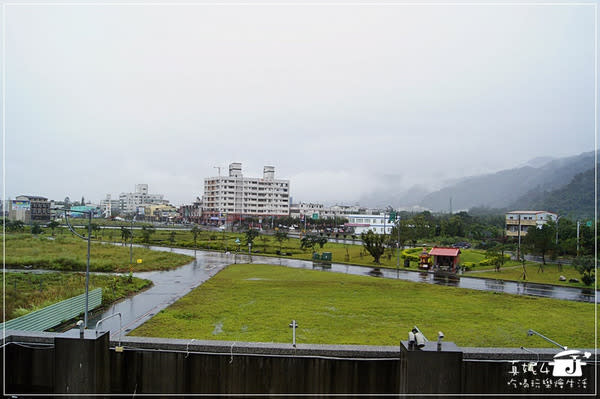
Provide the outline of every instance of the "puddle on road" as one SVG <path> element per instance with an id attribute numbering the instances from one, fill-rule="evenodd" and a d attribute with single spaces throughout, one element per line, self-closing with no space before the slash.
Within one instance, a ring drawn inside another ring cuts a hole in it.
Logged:
<path id="1" fill-rule="evenodd" d="M 223 332 L 222 327 L 223 327 L 223 323 L 222 322 L 218 322 L 215 326 L 215 327 L 212 333 L 213 335 L 217 335 Z"/>

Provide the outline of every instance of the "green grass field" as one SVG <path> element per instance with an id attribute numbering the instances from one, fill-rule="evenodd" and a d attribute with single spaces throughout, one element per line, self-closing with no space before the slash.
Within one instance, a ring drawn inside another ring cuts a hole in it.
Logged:
<path id="1" fill-rule="evenodd" d="M 510 347 L 546 347 L 551 345 L 539 337 L 527 337 L 527 329 L 534 329 L 569 347 L 594 347 L 594 308 L 592 304 L 510 295 L 376 278 L 253 264 L 230 266 L 134 331 L 129 335 L 197 339 L 266 342 L 291 342 L 291 331 L 288 325 L 294 318 L 299 324 L 297 338 L 299 343 L 334 344 L 396 345 L 405 338 L 414 324 L 433 340 L 439 331 L 444 331 L 447 340 L 462 346 Z"/>
<path id="2" fill-rule="evenodd" d="M 37 274 L 25 272 L 20 273 L 8 272 L 5 275 L 5 290 L 2 295 L 5 300 L 5 309 L 0 310 L 1 321 L 6 313 L 6 320 L 18 317 L 85 292 L 85 273 L 49 273 Z M 97 288 L 103 288 L 102 303 L 105 306 L 150 286 L 152 281 L 124 276 L 93 275 L 93 273 L 90 277 L 90 290 Z"/>
<path id="3" fill-rule="evenodd" d="M 57 236 L 53 240 L 44 235 L 37 237 L 26 234 L 6 234 L 5 239 L 5 263 L 7 267 L 22 267 L 30 265 L 34 268 L 57 270 L 84 271 L 87 263 L 87 242 L 81 239 L 67 236 Z M 130 272 L 129 260 L 130 261 L 129 247 L 116 245 L 97 243 L 92 243 L 90 271 L 119 272 Z M 167 270 L 192 262 L 194 257 L 166 252 L 154 251 L 143 248 L 133 248 L 133 271 Z M 136 259 L 142 259 L 142 263 L 137 263 Z"/>
<path id="4" fill-rule="evenodd" d="M 501 268 L 500 272 L 490 271 L 474 272 L 466 273 L 465 276 L 491 278 L 516 281 L 542 283 L 576 287 L 594 289 L 594 285 L 588 286 L 581 282 L 581 274 L 570 265 L 562 265 L 562 272 L 557 264 L 548 264 L 543 267 L 543 272 L 539 269 L 540 264 L 531 262 L 527 262 L 525 267 L 527 273 L 527 277 L 524 281 L 522 278 L 523 270 L 522 266 L 506 268 Z M 571 278 L 579 279 L 579 283 L 573 283 L 567 282 Z M 567 281 L 563 282 L 558 280 L 561 275 L 566 277 Z"/>

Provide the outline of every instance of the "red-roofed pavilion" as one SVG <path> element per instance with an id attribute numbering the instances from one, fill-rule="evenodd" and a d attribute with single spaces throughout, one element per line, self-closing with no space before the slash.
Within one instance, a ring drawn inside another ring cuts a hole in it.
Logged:
<path id="1" fill-rule="evenodd" d="M 459 248 L 445 247 L 433 247 L 429 254 L 429 255 L 434 257 L 433 266 L 436 269 L 446 270 L 451 272 L 456 273 L 459 262 L 459 256 L 461 252 Z"/>

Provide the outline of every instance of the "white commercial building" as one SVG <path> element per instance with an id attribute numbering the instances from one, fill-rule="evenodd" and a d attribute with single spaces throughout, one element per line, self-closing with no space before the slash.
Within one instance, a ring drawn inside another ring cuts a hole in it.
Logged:
<path id="1" fill-rule="evenodd" d="M 394 226 L 394 222 L 388 222 L 389 214 L 381 213 L 377 215 L 359 214 L 347 215 L 348 221 L 344 226 L 354 228 L 354 232 L 358 235 L 371 229 L 374 233 L 381 234 L 390 234 Z"/>
<path id="2" fill-rule="evenodd" d="M 299 218 L 303 215 L 309 219 L 314 218 L 324 219 L 325 218 L 346 218 L 348 214 L 357 213 L 366 209 L 356 206 L 336 205 L 329 207 L 316 203 L 309 203 L 301 202 L 299 203 L 291 204 L 290 209 L 290 217 Z"/>
<path id="3" fill-rule="evenodd" d="M 204 178 L 204 189 L 202 218 L 204 222 L 211 223 L 239 220 L 245 216 L 257 217 L 270 216 L 288 216 L 290 211 L 289 196 L 289 180 L 274 179 L 275 168 L 271 166 L 264 166 L 262 178 L 254 177 L 243 177 L 241 163 L 231 163 L 229 167 L 229 175 Z"/>
<path id="4" fill-rule="evenodd" d="M 163 194 L 148 194 L 148 184 L 135 184 L 135 192 L 131 193 L 121 193 L 119 196 L 119 208 L 120 212 L 129 214 L 136 213 L 141 206 L 154 204 L 158 205 L 162 204 L 167 205 L 168 201 L 163 199 Z"/>

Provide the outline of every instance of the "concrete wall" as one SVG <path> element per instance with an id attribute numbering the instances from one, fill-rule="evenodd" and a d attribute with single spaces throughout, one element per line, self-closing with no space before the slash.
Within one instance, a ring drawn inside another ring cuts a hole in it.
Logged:
<path id="1" fill-rule="evenodd" d="M 78 334 L 71 332 L 67 334 L 8 332 L 5 342 L 6 368 L 2 371 L 6 384 L 6 393 L 20 396 L 36 393 L 105 393 L 131 395 L 158 394 L 218 393 L 289 394 L 369 394 L 430 393 L 478 394 L 485 393 L 508 394 L 528 393 L 547 394 L 561 393 L 570 394 L 593 393 L 595 362 L 589 359 L 584 371 L 588 388 L 554 387 L 550 389 L 509 385 L 512 360 L 537 358 L 518 349 L 457 348 L 449 342 L 440 353 L 433 347 L 423 351 L 408 351 L 402 347 L 300 345 L 295 349 L 289 344 L 237 343 L 222 341 L 194 341 L 129 337 L 122 339 L 123 352 L 114 350 L 120 343 L 103 335 L 96 339 L 94 331 L 86 331 L 86 339 L 79 339 Z M 546 362 L 555 354 L 555 350 L 536 350 Z"/>

